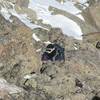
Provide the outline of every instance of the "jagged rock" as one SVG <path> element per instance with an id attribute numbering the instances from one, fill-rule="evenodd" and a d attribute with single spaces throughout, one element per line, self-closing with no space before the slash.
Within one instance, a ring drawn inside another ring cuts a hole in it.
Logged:
<path id="1" fill-rule="evenodd" d="M 38 67 L 41 65 L 37 65 L 41 62 L 35 63 L 40 60 L 36 58 L 39 56 L 36 56 L 35 47 L 34 49 L 32 43 L 32 37 L 31 39 L 32 33 L 32 31 L 28 28 L 22 24 L 21 24 L 22 26 L 18 25 L 20 26 L 15 27 L 15 30 L 13 30 L 13 22 L 12 24 L 7 21 L 1 17 L 2 21 L 2 24 L 1 22 L 0 26 L 4 26 L 0 29 L 2 29 L 0 33 L 0 63 L 2 63 L 3 66 L 0 67 L 2 67 L 0 71 L 1 74 L 0 75 L 1 76 L 5 77 L 8 81 L 13 82 L 17 84 L 22 84 L 22 82 L 17 80 L 19 80 L 19 79 L 23 80 L 23 76 L 28 73 L 29 73 L 34 70 L 38 70 Z M 9 29 L 7 28 L 8 26 L 9 28 Z M 4 32 L 9 32 L 7 33 Z M 10 28 L 10 32 L 9 30 Z M 34 54 L 35 56 L 33 56 Z"/>
<path id="2" fill-rule="evenodd" d="M 73 39 L 73 38 L 63 35 L 62 30 L 58 28 L 51 28 L 51 26 L 47 29 L 37 28 L 32 30 L 24 25 L 17 17 L 13 16 L 11 17 L 13 21 L 12 23 L 6 20 L 0 15 L 0 21 L 1 19 L 0 28 L 0 77 L 6 78 L 5 79 L 9 82 L 18 85 L 19 87 L 23 87 L 25 91 L 21 93 L 9 95 L 10 94 L 6 91 L 0 91 L 2 96 L 6 95 L 10 98 L 14 97 L 14 100 L 85 100 L 90 97 L 93 98 L 94 94 L 93 91 L 95 90 L 99 91 L 100 83 L 100 76 L 99 78 L 100 72 L 100 51 L 96 48 L 94 44 L 100 39 L 99 34 L 90 36 L 84 35 L 83 37 L 83 41 Z M 41 61 L 41 54 L 43 53 L 45 45 L 47 44 L 43 42 L 47 42 L 49 41 L 55 43 L 57 43 L 63 47 L 65 48 L 65 62 L 55 61 L 54 62 L 48 61 L 44 64 Z M 23 7 L 21 9 L 23 13 L 25 11 L 30 13 L 32 11 L 27 11 L 27 10 L 23 8 L 27 6 L 27 4 L 22 4 L 25 0 L 18 1 L 18 5 Z M 24 78 L 24 76 L 31 73 L 31 72 L 35 72 L 36 76 L 31 78 L 27 81 Z M 38 36 L 41 41 L 38 42 L 32 39 L 32 34 L 34 33 Z M 37 54 L 36 50 L 38 49 L 42 49 Z M 39 20 L 38 23 L 42 24 L 42 20 Z M 79 79 L 76 84 L 75 78 Z M 36 21 L 35 17 L 34 19 L 33 17 L 34 21 Z M 33 16 L 37 17 L 35 14 Z M 90 95 L 92 96 L 88 95 L 87 94 L 92 94 Z M 24 85 L 25 80 L 26 82 Z M 15 2 L 17 1 L 12 1 Z M 40 69 L 42 68 L 43 70 Z"/>
<path id="3" fill-rule="evenodd" d="M 95 6 L 91 6 L 90 9 L 91 17 L 92 17 L 94 21 L 96 26 L 97 26 L 98 30 L 100 27 L 100 22 L 99 24 L 100 16 L 99 18 L 100 14 L 98 13 L 100 9 L 100 2 L 98 2 Z"/>

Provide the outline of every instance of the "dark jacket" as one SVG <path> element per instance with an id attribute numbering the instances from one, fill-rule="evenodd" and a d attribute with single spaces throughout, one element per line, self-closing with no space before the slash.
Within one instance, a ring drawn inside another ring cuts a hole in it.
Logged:
<path id="1" fill-rule="evenodd" d="M 50 50 L 50 48 L 53 49 L 54 47 L 54 50 L 50 53 L 49 54 L 46 50 L 42 55 L 42 56 L 41 60 L 43 61 L 52 60 L 50 61 L 55 61 L 59 60 L 57 61 L 65 60 L 64 49 L 64 48 L 57 44 L 49 44 L 46 48 L 47 51 L 49 47 Z"/>

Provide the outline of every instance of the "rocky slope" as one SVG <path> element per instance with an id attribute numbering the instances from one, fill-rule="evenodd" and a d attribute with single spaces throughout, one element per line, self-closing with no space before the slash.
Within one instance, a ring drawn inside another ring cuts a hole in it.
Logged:
<path id="1" fill-rule="evenodd" d="M 39 42 L 38 42 L 32 39 L 32 31 L 28 28 L 25 26 L 21 24 L 14 26 L 14 22 L 12 25 L 1 16 L 2 21 L 0 27 L 1 25 L 0 40 L 0 76 L 5 79 L 11 84 L 13 83 L 14 84 L 24 89 L 24 91 L 20 93 L 17 93 L 17 97 L 15 94 L 10 94 L 12 99 L 15 98 L 17 100 L 92 100 L 93 96 L 97 93 L 99 92 L 100 80 L 100 71 L 99 73 L 100 67 L 99 69 L 100 61 L 100 53 L 99 49 L 96 49 L 95 44 L 92 43 L 94 42 L 88 42 L 88 40 L 90 40 L 85 37 L 83 41 L 77 40 L 64 36 L 59 28 L 51 28 L 50 31 L 39 28 L 34 29 L 34 31 L 38 37 L 43 41 Z M 57 40 L 57 43 L 65 47 L 65 55 L 66 59 L 64 63 L 60 62 L 47 62 L 46 64 L 42 65 L 42 63 L 40 59 L 41 57 L 42 51 L 38 52 L 37 51 L 38 49 L 43 48 L 46 46 L 43 42 L 47 41 L 47 40 L 52 42 L 56 40 Z M 25 81 L 27 77 L 25 78 L 26 74 L 32 76 L 32 79 L 28 78 L 29 80 L 24 84 Z M 42 74 L 40 72 L 40 68 L 44 66 L 46 68 Z M 29 74 L 33 71 L 36 72 L 33 76 Z M 44 34 L 40 34 L 41 31 Z M 9 99 L 5 99 L 3 100 L 7 100 Z M 80 84 L 77 83 L 79 82 Z"/>
<path id="2" fill-rule="evenodd" d="M 99 68 L 100 62 L 100 49 L 96 49 L 96 44 L 100 39 L 100 34 L 99 32 L 95 32 L 93 31 L 98 31 L 99 27 L 99 12 L 96 16 L 96 19 L 94 16 L 97 11 L 99 11 L 99 4 L 97 4 L 97 7 L 93 9 L 93 13 L 91 10 L 91 13 L 94 19 L 95 25 L 93 23 L 91 26 L 91 21 L 87 19 L 87 21 L 85 24 L 81 23 L 83 26 L 88 23 L 88 25 L 84 28 L 83 33 L 93 32 L 88 34 L 83 34 L 83 40 L 77 40 L 72 37 L 69 37 L 63 34 L 63 31 L 59 28 L 53 28 L 51 25 L 47 24 L 43 24 L 41 20 L 37 20 L 37 16 L 35 12 L 34 13 L 32 9 L 27 11 L 28 4 L 27 6 L 28 0 L 24 1 L 25 0 L 7 0 L 14 4 L 15 4 L 15 8 L 17 12 L 19 15 L 23 13 L 29 13 L 32 18 L 33 15 L 33 21 L 31 25 L 35 24 L 34 29 L 33 29 L 29 27 L 24 23 L 26 22 L 21 20 L 19 16 L 14 14 L 10 16 L 12 21 L 7 20 L 3 15 L 1 12 L 0 17 L 0 70 L 0 99 L 7 100 L 95 100 L 95 94 L 99 99 L 100 95 L 100 66 Z M 41 54 L 42 54 L 46 46 L 49 42 L 57 42 L 57 43 L 65 48 L 65 62 L 51 62 L 49 61 L 44 64 L 42 64 L 41 58 Z M 9 2 L 8 3 L 4 1 L 0 0 L 0 5 L 1 7 L 6 4 L 9 9 Z M 43 66 L 46 69 L 41 74 L 40 70 Z M 58 11 L 58 13 L 62 13 L 62 15 L 65 13 Z M 80 22 L 80 20 L 76 20 L 76 22 Z M 31 34 L 36 33 L 33 35 Z M 56 10 L 55 8 L 54 11 Z"/>

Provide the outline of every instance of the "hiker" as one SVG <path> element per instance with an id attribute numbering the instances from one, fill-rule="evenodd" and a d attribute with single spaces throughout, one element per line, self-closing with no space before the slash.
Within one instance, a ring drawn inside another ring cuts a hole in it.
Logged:
<path id="1" fill-rule="evenodd" d="M 63 48 L 59 45 L 55 43 L 54 44 L 50 44 L 47 46 L 45 51 L 42 55 L 42 56 L 41 60 L 44 61 L 49 61 L 47 60 L 54 61 L 58 61 L 56 60 L 60 61 L 65 60 L 64 53 L 64 48 Z"/>

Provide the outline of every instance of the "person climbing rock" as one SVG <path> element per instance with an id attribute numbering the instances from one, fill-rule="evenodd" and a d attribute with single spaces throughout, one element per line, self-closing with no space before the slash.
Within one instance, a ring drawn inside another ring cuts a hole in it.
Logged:
<path id="1" fill-rule="evenodd" d="M 46 50 L 43 52 L 41 60 L 44 61 L 49 61 L 47 60 L 54 61 L 58 61 L 56 60 L 60 61 L 65 60 L 64 52 L 64 48 L 59 45 L 55 43 L 53 44 L 51 44 L 47 45 Z"/>

